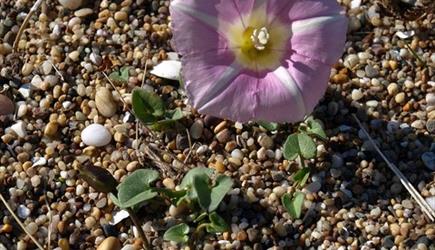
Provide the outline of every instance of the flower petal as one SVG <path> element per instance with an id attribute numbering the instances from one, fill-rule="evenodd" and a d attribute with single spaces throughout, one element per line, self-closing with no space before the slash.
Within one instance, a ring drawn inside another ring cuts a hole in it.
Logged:
<path id="1" fill-rule="evenodd" d="M 346 38 L 347 22 L 347 18 L 342 15 L 337 15 L 333 16 L 323 16 L 310 18 L 292 22 L 291 26 L 292 34 L 290 42 L 291 50 L 301 55 L 315 59 L 330 65 L 334 64 L 343 52 L 343 49 Z"/>
<path id="2" fill-rule="evenodd" d="M 307 114 L 311 113 L 320 100 L 324 94 L 328 85 L 328 81 L 331 71 L 331 67 L 328 65 L 312 59 L 297 54 L 293 54 L 288 62 L 288 70 L 290 74 L 298 85 L 303 97 Z"/>

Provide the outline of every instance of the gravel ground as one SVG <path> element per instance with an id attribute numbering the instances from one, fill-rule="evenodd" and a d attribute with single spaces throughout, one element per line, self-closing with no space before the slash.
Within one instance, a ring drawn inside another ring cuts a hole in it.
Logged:
<path id="1" fill-rule="evenodd" d="M 137 168 L 150 167 L 160 170 L 163 177 L 156 186 L 174 187 L 190 166 L 207 166 L 232 177 L 236 185 L 220 207 L 220 212 L 232 226 L 230 232 L 205 236 L 199 249 L 435 249 L 435 224 L 429 220 L 373 148 L 350 114 L 356 114 L 389 159 L 396 164 L 422 195 L 434 204 L 435 194 L 435 73 L 435 21 L 430 13 L 415 21 L 405 21 L 401 18 L 393 17 L 370 1 L 340 0 L 350 17 L 349 33 L 344 54 L 332 71 L 330 85 L 324 98 L 316 108 L 314 116 L 323 121 L 329 140 L 318 147 L 318 157 L 310 163 L 313 173 L 305 190 L 307 194 L 302 219 L 292 220 L 281 204 L 279 197 L 292 189 L 291 174 L 298 168 L 297 163 L 282 158 L 282 144 L 295 127 L 285 124 L 272 134 L 253 123 L 241 124 L 200 115 L 187 104 L 183 91 L 176 82 L 167 81 L 148 74 L 144 77 L 145 68 L 150 69 L 170 53 L 169 1 L 145 0 L 103 1 L 86 1 L 74 11 L 67 10 L 55 0 L 48 0 L 33 17 L 18 44 L 18 53 L 12 53 L 12 45 L 19 27 L 34 1 L 22 0 L 1 0 L 0 5 L 0 58 L 1 108 L 7 109 L 10 98 L 15 105 L 15 114 L 0 117 L 0 191 L 31 234 L 43 245 L 59 249 L 95 249 L 104 250 L 139 249 L 140 243 L 128 219 L 114 226 L 109 224 L 117 210 L 105 194 L 97 192 L 78 177 L 77 167 L 86 161 L 106 168 L 119 180 Z M 182 122 L 188 131 L 151 134 L 141 128 L 137 137 L 136 123 L 129 111 L 132 89 L 143 84 L 145 88 L 155 90 L 173 107 L 181 107 L 186 115 Z M 168 207 L 160 208 L 147 206 L 140 214 L 145 230 L 155 249 L 178 249 L 182 247 L 161 240 L 164 230 L 174 223 L 178 210 Z M 0 249 L 35 249 L 35 245 L 21 229 L 4 206 L 0 204 Z M 82 141 L 81 132 L 92 123 L 103 124 L 110 134 L 111 142 L 102 147 L 86 146 Z M 128 83 L 117 84 L 116 92 L 103 76 L 123 66 L 130 66 Z M 159 164 L 144 153 L 151 148 L 163 162 Z M 65 7 L 72 3 L 64 0 Z"/>

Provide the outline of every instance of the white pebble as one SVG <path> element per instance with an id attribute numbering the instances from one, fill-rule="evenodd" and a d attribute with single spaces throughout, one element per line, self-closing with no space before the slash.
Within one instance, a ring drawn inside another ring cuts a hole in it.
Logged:
<path id="1" fill-rule="evenodd" d="M 81 138 L 84 144 L 91 146 L 101 147 L 106 145 L 110 143 L 112 137 L 109 131 L 103 126 L 99 124 L 92 124 L 87 127 L 81 132 Z"/>

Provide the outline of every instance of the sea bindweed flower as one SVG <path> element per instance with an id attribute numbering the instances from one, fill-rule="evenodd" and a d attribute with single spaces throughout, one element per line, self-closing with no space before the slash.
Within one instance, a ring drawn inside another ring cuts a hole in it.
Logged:
<path id="1" fill-rule="evenodd" d="M 331 67 L 341 55 L 344 45 L 347 27 L 347 20 L 336 0 L 172 0 L 170 7 L 173 31 L 173 44 L 176 51 L 182 55 L 182 75 L 190 101 L 197 110 L 202 113 L 242 122 L 253 120 L 259 120 L 281 122 L 293 122 L 302 120 L 306 114 L 310 114 L 326 90 Z"/>

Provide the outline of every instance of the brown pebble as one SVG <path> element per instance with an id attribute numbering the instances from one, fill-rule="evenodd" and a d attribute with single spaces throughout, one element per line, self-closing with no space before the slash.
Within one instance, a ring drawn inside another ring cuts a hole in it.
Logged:
<path id="1" fill-rule="evenodd" d="M 14 104 L 7 96 L 0 94 L 0 116 L 2 115 L 6 115 L 11 114 L 13 113 L 15 108 L 13 107 L 15 106 Z"/>
<path id="2" fill-rule="evenodd" d="M 112 236 L 107 238 L 98 246 L 97 250 L 120 250 L 121 248 L 121 244 L 119 240 L 115 237 Z"/>

